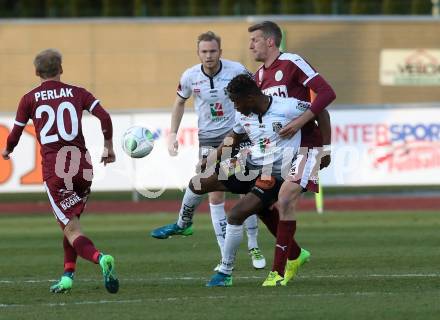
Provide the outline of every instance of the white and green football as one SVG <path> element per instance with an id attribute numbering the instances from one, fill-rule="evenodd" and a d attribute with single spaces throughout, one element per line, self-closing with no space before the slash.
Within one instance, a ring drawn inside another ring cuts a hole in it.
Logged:
<path id="1" fill-rule="evenodd" d="M 122 140 L 122 147 L 127 155 L 133 158 L 142 158 L 150 154 L 154 146 L 154 139 L 153 135 L 149 129 L 139 126 L 133 126 L 128 129 L 124 134 Z"/>

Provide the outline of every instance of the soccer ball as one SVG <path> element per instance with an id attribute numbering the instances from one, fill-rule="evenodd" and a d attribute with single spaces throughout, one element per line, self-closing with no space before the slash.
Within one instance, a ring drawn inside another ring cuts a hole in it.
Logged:
<path id="1" fill-rule="evenodd" d="M 153 135 L 150 130 L 140 126 L 133 126 L 126 131 L 123 136 L 122 141 L 122 145 L 123 149 L 127 155 L 133 158 L 142 158 L 150 154 L 154 146 L 154 140 Z"/>

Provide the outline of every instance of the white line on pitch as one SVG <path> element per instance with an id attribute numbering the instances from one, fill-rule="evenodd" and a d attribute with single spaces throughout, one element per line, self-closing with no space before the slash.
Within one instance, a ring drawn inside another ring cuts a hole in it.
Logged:
<path id="1" fill-rule="evenodd" d="M 357 275 L 337 275 L 333 274 L 323 275 L 299 275 L 300 278 L 308 279 L 319 278 L 331 278 L 341 279 L 348 278 L 346 279 L 379 278 L 435 278 L 440 277 L 440 274 L 433 273 L 427 274 L 413 273 L 415 274 L 379 274 Z M 209 278 L 207 277 L 162 277 L 158 278 L 122 278 L 119 280 L 123 281 L 132 282 L 130 281 L 139 282 L 176 281 L 183 281 L 206 280 Z M 29 283 L 37 283 L 54 282 L 58 279 L 45 279 L 37 280 L 33 279 L 23 280 L 0 280 L 0 283 L 6 284 Z M 250 279 L 265 279 L 265 276 L 234 276 L 235 279 L 249 280 Z M 98 279 L 85 278 L 83 279 L 78 279 L 75 281 L 82 282 L 91 282 L 98 281 Z"/>
<path id="2" fill-rule="evenodd" d="M 229 298 L 238 299 L 247 299 L 250 297 L 261 297 L 266 298 L 273 294 L 268 293 L 264 294 L 260 294 L 256 295 L 254 294 L 233 296 L 229 295 L 205 296 L 183 297 L 148 298 L 144 299 L 110 300 L 84 301 L 70 302 L 50 303 L 34 304 L 0 304 L 0 308 L 34 307 L 40 306 L 43 307 L 60 307 L 78 305 L 88 305 L 111 304 L 118 304 L 139 303 L 152 302 L 175 301 L 182 301 L 206 299 L 225 299 Z M 298 298 L 303 297 L 327 297 L 350 296 L 365 296 L 388 295 L 396 295 L 402 293 L 384 292 L 352 292 L 348 293 L 344 292 L 338 292 L 334 293 L 326 293 L 304 294 L 292 294 L 282 295 L 286 297 Z"/>

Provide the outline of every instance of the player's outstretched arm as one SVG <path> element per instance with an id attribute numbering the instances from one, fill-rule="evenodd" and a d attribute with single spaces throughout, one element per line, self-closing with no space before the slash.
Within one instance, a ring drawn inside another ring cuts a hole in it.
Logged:
<path id="1" fill-rule="evenodd" d="M 11 152 L 9 150 L 5 149 L 2 151 L 2 158 L 5 160 L 9 160 L 10 158 L 9 156 Z"/>
<path id="2" fill-rule="evenodd" d="M 330 115 L 328 111 L 327 110 L 323 110 L 317 117 L 318 127 L 320 130 L 322 136 L 323 142 L 323 151 L 325 154 L 321 159 L 320 169 L 322 169 L 329 166 L 331 161 L 330 149 L 331 141 L 331 124 Z"/>
<path id="3" fill-rule="evenodd" d="M 177 139 L 177 133 L 183 116 L 186 99 L 179 96 L 177 96 L 173 105 L 171 120 L 171 125 L 170 134 L 168 142 L 168 149 L 170 156 L 176 156 L 178 152 L 178 147 L 179 147 Z"/>
<path id="4" fill-rule="evenodd" d="M 322 76 L 318 75 L 307 83 L 307 87 L 311 89 L 316 95 L 314 98 L 309 110 L 305 112 L 299 117 L 293 120 L 281 130 L 279 133 L 281 137 L 291 137 L 299 130 L 309 121 L 315 118 L 315 116 L 320 114 L 331 102 L 335 100 L 336 96 L 335 92 L 332 88 L 325 80 Z"/>
<path id="5" fill-rule="evenodd" d="M 105 164 L 104 165 L 105 167 L 108 163 L 112 163 L 115 162 L 115 153 L 113 147 L 113 143 L 112 139 L 108 140 L 105 140 L 104 143 L 104 149 L 103 154 L 101 158 L 101 163 Z"/>
<path id="6" fill-rule="evenodd" d="M 6 147 L 2 152 L 2 157 L 5 161 L 10 159 L 10 155 L 13 151 L 17 145 L 19 141 L 23 131 L 25 127 L 25 124 L 21 123 L 15 122 L 15 123 L 12 131 L 7 138 Z"/>
<path id="7" fill-rule="evenodd" d="M 92 114 L 98 118 L 101 124 L 101 128 L 104 136 L 104 148 L 103 153 L 100 161 L 106 165 L 109 163 L 115 162 L 115 153 L 113 147 L 113 139 L 112 141 L 113 134 L 113 130 L 112 121 L 110 116 L 108 112 L 104 110 L 105 109 L 99 104 L 93 109 Z"/>

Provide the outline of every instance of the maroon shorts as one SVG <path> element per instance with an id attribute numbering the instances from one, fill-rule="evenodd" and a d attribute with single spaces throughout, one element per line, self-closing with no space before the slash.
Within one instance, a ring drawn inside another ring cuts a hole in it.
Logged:
<path id="1" fill-rule="evenodd" d="M 60 225 L 63 229 L 69 222 L 75 216 L 79 217 L 82 213 L 86 205 L 87 200 L 92 182 L 82 177 L 82 170 L 80 170 L 80 174 L 72 178 L 72 183 L 68 182 L 66 187 L 65 180 L 56 176 L 53 176 L 47 179 L 44 183 L 51 205 L 55 217 Z"/>
<path id="2" fill-rule="evenodd" d="M 313 148 L 301 147 L 299 152 L 295 160 L 293 161 L 292 166 L 286 179 L 287 180 L 298 184 L 302 187 L 304 191 L 311 191 L 317 193 L 319 192 L 319 181 L 318 174 L 320 166 L 321 155 L 318 148 Z"/>

